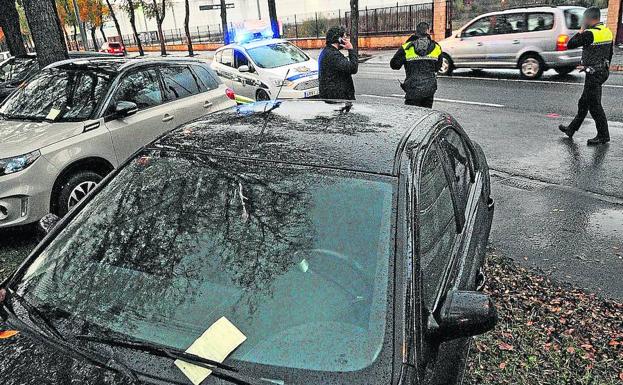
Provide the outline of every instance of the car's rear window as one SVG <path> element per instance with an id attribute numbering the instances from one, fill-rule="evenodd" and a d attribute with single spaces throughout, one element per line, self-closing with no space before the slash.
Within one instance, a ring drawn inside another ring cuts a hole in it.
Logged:
<path id="1" fill-rule="evenodd" d="M 109 43 L 109 47 L 114 48 L 120 48 L 120 44 L 118 43 Z"/>
<path id="2" fill-rule="evenodd" d="M 564 11 L 566 26 L 568 29 L 577 30 L 581 29 L 581 23 L 583 15 L 585 8 L 574 8 L 572 9 L 568 9 Z"/>

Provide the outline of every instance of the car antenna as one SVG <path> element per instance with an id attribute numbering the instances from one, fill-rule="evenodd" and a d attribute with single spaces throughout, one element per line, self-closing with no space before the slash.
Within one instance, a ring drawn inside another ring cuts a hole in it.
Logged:
<path id="1" fill-rule="evenodd" d="M 262 114 L 264 115 L 264 121 L 263 126 L 258 136 L 260 138 L 256 144 L 259 145 L 268 123 L 268 117 L 271 112 L 280 106 L 280 102 L 277 102 L 278 98 L 290 72 L 290 68 L 288 68 L 278 91 L 275 97 L 273 105 L 267 109 L 268 104 L 266 104 L 265 108 Z"/>
<path id="2" fill-rule="evenodd" d="M 290 71 L 290 68 L 288 68 L 284 77 L 283 81 L 281 83 L 280 87 L 276 96 L 275 97 L 275 101 L 277 100 L 286 81 Z"/>

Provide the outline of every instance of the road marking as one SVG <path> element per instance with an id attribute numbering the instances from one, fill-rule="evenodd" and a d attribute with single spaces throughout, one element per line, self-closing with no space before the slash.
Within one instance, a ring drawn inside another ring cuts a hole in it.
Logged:
<path id="1" fill-rule="evenodd" d="M 461 104 L 474 105 L 501 108 L 505 107 L 504 105 L 498 104 L 478 102 L 459 100 L 440 98 L 435 98 L 434 100 L 439 102 L 443 102 Z M 367 97 L 387 99 L 403 99 L 404 95 L 393 94 L 389 96 L 383 95 L 362 94 L 359 96 Z"/>

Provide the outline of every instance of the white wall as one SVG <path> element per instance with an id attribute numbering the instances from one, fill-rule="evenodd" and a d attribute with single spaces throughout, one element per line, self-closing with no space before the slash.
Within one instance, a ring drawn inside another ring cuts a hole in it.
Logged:
<path id="1" fill-rule="evenodd" d="M 279 19 L 296 14 L 300 16 L 306 14 L 312 14 L 316 12 L 326 12 L 349 9 L 350 0 L 277 0 L 277 11 Z M 220 10 L 202 11 L 198 10 L 200 5 L 220 4 L 220 0 L 189 0 L 190 8 L 190 27 L 211 25 L 215 26 L 220 24 Z M 234 3 L 235 7 L 228 10 L 228 21 L 235 22 L 244 20 L 257 19 L 258 14 L 257 7 L 257 0 L 226 0 L 227 3 Z M 172 0 L 172 8 L 168 9 L 163 26 L 165 30 L 178 28 L 183 30 L 184 14 L 184 0 Z M 431 2 L 431 0 L 360 0 L 360 9 L 378 7 L 394 6 L 398 3 L 400 5 Z M 139 32 L 156 30 L 155 20 L 145 19 L 141 10 L 137 10 L 137 28 Z M 127 15 L 119 9 L 116 13 L 119 20 L 123 35 L 131 35 L 131 29 Z M 262 19 L 268 18 L 267 0 L 259 0 Z M 105 32 L 111 36 L 117 35 L 112 21 L 108 21 L 105 26 Z"/>

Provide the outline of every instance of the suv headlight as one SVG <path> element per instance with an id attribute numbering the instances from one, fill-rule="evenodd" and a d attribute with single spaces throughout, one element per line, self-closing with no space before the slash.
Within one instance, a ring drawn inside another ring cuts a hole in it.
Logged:
<path id="1" fill-rule="evenodd" d="M 39 150 L 36 150 L 29 153 L 22 155 L 10 158 L 0 159 L 0 176 L 10 174 L 21 171 L 25 169 L 33 163 L 39 158 L 41 154 Z"/>
<path id="2" fill-rule="evenodd" d="M 274 78 L 273 83 L 276 87 L 280 87 L 282 86 L 286 87 L 291 85 L 292 83 L 292 81 L 286 79 L 286 80 L 279 79 L 275 79 Z"/>

